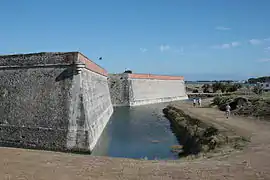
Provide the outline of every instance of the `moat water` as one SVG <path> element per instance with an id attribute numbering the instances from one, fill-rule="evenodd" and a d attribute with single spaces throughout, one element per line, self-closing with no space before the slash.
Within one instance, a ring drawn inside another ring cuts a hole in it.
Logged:
<path id="1" fill-rule="evenodd" d="M 171 152 L 171 146 L 179 144 L 177 140 L 170 127 L 170 122 L 163 116 L 162 109 L 167 105 L 164 103 L 160 104 L 156 104 L 134 107 L 117 107 L 114 109 L 114 113 L 111 118 L 103 132 L 92 153 L 92 155 L 100 156 L 121 157 L 125 158 L 144 159 L 152 160 L 155 159 L 177 159 L 178 157 L 177 153 Z"/>

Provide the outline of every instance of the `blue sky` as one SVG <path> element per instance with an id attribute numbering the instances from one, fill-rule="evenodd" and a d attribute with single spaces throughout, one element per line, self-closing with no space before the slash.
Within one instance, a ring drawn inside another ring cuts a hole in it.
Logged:
<path id="1" fill-rule="evenodd" d="M 80 51 L 88 57 L 99 64 L 110 72 L 123 72 L 127 67 L 138 73 L 170 74 L 177 75 L 185 75 L 187 80 L 202 79 L 243 79 L 251 76 L 270 75 L 270 25 L 269 21 L 270 15 L 270 0 L 264 0 L 257 1 L 251 0 L 206 0 L 202 1 L 196 0 L 81 0 L 74 1 L 66 0 L 45 1 L 30 0 L 15 0 L 11 1 L 2 1 L 0 7 L 0 19 L 1 23 L 0 34 L 0 54 L 57 51 Z M 102 55 L 103 60 L 97 60 Z"/>

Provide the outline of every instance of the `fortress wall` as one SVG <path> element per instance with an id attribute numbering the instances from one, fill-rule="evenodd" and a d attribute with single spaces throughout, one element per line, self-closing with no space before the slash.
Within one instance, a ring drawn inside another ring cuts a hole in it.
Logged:
<path id="1" fill-rule="evenodd" d="M 74 52 L 69 53 L 43 53 L 0 56 L 0 144 L 22 147 L 67 151 L 91 151 L 102 131 L 112 113 L 112 107 L 107 84 L 107 72 L 96 64 L 90 61 L 80 53 Z M 101 102 L 96 100 L 101 98 Z"/>
<path id="2" fill-rule="evenodd" d="M 188 99 L 186 92 L 184 80 L 185 79 L 181 76 L 164 76 L 160 75 L 138 74 L 129 74 L 130 88 L 130 106 L 134 106 L 148 104 L 156 103 L 167 102 L 178 100 Z"/>
<path id="3" fill-rule="evenodd" d="M 187 95 L 184 81 L 184 77 L 180 76 L 166 76 L 162 75 L 140 74 L 132 74 L 125 73 L 121 74 L 117 74 L 109 75 L 109 85 L 112 102 L 114 106 L 133 106 L 149 104 L 157 103 L 174 101 L 179 100 L 188 99 Z"/>
<path id="4" fill-rule="evenodd" d="M 82 110 L 80 121 L 77 121 L 76 128 L 82 132 L 82 133 L 76 135 L 83 137 L 78 139 L 84 140 L 85 138 L 83 133 L 85 130 L 85 135 L 87 135 L 86 139 L 88 139 L 89 147 L 91 151 L 96 144 L 100 136 L 111 116 L 113 112 L 113 107 L 111 101 L 110 95 L 107 78 L 107 73 L 105 70 L 98 68 L 93 68 L 97 73 L 92 71 L 87 68 L 83 69 L 81 73 L 81 102 L 80 100 Z M 78 143 L 79 148 L 83 148 L 86 146 L 82 140 L 80 143 Z M 79 60 L 82 61 L 85 57 L 79 55 Z"/>
<path id="5" fill-rule="evenodd" d="M 126 74 L 109 74 L 109 79 L 108 81 L 110 90 L 110 94 L 113 105 L 114 106 L 128 106 L 129 104 L 129 86 L 128 75 Z"/>

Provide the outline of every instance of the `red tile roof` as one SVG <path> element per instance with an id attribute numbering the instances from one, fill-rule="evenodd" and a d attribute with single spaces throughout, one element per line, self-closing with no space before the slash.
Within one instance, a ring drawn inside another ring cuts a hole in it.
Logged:
<path id="1" fill-rule="evenodd" d="M 78 57 L 79 61 L 85 64 L 87 69 L 88 69 L 99 74 L 106 76 L 108 76 L 108 72 L 106 70 L 95 63 L 82 54 L 80 53 L 78 53 Z"/>
<path id="2" fill-rule="evenodd" d="M 151 79 L 166 80 L 184 80 L 184 77 L 182 76 L 175 76 L 161 75 L 145 74 L 129 74 L 129 78 L 134 79 Z"/>

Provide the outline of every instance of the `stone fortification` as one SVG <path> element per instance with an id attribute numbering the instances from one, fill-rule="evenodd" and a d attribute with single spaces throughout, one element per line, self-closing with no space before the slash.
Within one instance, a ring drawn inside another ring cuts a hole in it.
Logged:
<path id="1" fill-rule="evenodd" d="M 114 107 L 115 106 L 128 106 L 129 104 L 129 87 L 128 74 L 109 74 L 109 82 L 108 80 L 110 90 L 111 98 Z"/>
<path id="2" fill-rule="evenodd" d="M 83 151 L 88 152 L 92 150 L 113 111 L 107 81 L 107 72 L 78 52 L 71 52 L 69 53 L 46 53 L 24 54 L 0 56 L 0 140 L 1 144 L 23 147 L 67 151 Z"/>
<path id="3" fill-rule="evenodd" d="M 109 75 L 109 83 L 110 91 L 112 102 L 115 106 L 133 106 L 149 104 L 174 101 L 186 99 L 188 98 L 186 92 L 184 80 L 183 76 L 168 76 L 162 75 L 140 74 L 130 74 L 125 73 L 119 74 Z"/>

